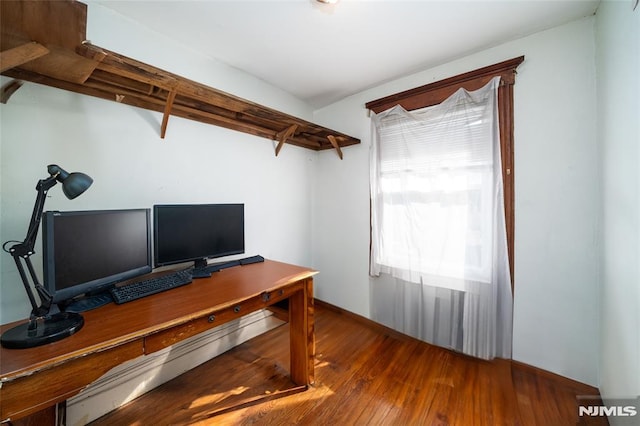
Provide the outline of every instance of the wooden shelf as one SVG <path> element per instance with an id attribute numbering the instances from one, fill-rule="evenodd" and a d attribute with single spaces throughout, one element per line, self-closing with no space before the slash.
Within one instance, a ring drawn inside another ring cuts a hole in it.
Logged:
<path id="1" fill-rule="evenodd" d="M 52 2 L 0 2 L 2 19 L 1 64 L 2 74 L 20 80 L 28 81 L 163 113 L 160 135 L 164 138 L 171 115 L 231 129 L 277 141 L 276 156 L 285 143 L 315 150 L 335 149 L 341 159 L 343 147 L 360 143 L 358 139 L 232 95 L 94 45 L 86 41 L 86 4 L 67 0 Z M 10 95 L 9 90 L 16 90 L 14 83 L 11 88 L 3 88 L 2 98 L 5 102 Z"/>

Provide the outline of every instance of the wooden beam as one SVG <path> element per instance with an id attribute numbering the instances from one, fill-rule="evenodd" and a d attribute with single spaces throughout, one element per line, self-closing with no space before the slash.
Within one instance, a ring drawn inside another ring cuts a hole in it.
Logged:
<path id="1" fill-rule="evenodd" d="M 29 42 L 13 48 L 0 52 L 0 72 L 16 67 L 43 56 L 49 53 L 49 49 L 38 43 L 34 42 Z"/>
<path id="2" fill-rule="evenodd" d="M 6 104 L 11 96 L 16 91 L 22 86 L 23 82 L 20 80 L 15 79 L 2 86 L 1 90 L 0 101 L 2 104 Z"/>
<path id="3" fill-rule="evenodd" d="M 280 132 L 276 134 L 276 138 L 279 142 L 275 150 L 275 154 L 277 157 L 282 147 L 287 140 L 294 134 L 297 129 L 298 126 L 295 124 Z"/>
<path id="4" fill-rule="evenodd" d="M 161 127 L 161 138 L 164 139 L 166 132 L 166 128 L 168 123 L 169 115 L 170 115 L 177 92 L 175 88 L 170 91 L 168 96 L 164 111 L 163 119 Z"/>
<path id="5" fill-rule="evenodd" d="M 327 138 L 331 144 L 335 149 L 337 151 L 338 155 L 341 160 L 343 159 L 343 156 L 340 146 L 336 137 L 332 135 L 328 135 Z"/>
<path id="6" fill-rule="evenodd" d="M 87 5 L 78 1 L 26 1 L 0 1 L 0 28 L 2 36 L 0 40 L 3 50 L 14 47 L 24 43 L 34 41 L 48 47 L 55 46 L 65 50 L 72 50 L 86 39 Z"/>

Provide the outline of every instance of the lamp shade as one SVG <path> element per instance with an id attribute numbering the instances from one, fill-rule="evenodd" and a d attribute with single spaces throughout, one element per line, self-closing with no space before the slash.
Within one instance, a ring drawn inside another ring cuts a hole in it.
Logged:
<path id="1" fill-rule="evenodd" d="M 93 182 L 92 178 L 84 173 L 78 172 L 69 173 L 57 165 L 48 165 L 48 171 L 52 176 L 56 176 L 56 180 L 63 184 L 62 191 L 68 199 L 74 199 L 88 189 Z"/>
<path id="2" fill-rule="evenodd" d="M 93 179 L 87 175 L 83 173 L 79 172 L 72 173 L 64 180 L 62 189 L 64 193 L 68 199 L 74 199 L 85 191 L 93 183 Z"/>

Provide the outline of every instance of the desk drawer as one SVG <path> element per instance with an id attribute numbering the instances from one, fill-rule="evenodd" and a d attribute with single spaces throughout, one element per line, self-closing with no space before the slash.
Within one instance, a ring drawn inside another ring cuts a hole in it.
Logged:
<path id="1" fill-rule="evenodd" d="M 297 292 L 304 290 L 304 281 L 300 281 L 286 287 L 270 292 L 266 292 L 237 304 L 207 313 L 200 317 L 183 324 L 178 325 L 169 329 L 150 335 L 145 338 L 145 354 L 153 353 L 193 336 L 243 316 L 250 313 L 267 307 L 275 303 L 288 298 Z"/>

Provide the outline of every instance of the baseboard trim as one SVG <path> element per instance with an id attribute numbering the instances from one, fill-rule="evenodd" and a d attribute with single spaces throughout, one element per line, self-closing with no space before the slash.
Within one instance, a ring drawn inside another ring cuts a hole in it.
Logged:
<path id="1" fill-rule="evenodd" d="M 545 370 L 522 362 L 521 361 L 511 360 L 512 370 L 517 370 L 524 373 L 534 375 L 543 378 L 552 382 L 559 386 L 572 389 L 578 394 L 587 395 L 600 395 L 599 389 L 591 385 Z"/>
<path id="2" fill-rule="evenodd" d="M 381 332 L 384 334 L 403 340 L 413 340 L 414 338 L 382 324 L 365 317 L 316 298 L 315 297 L 314 303 L 318 306 L 349 318 L 368 328 Z"/>

